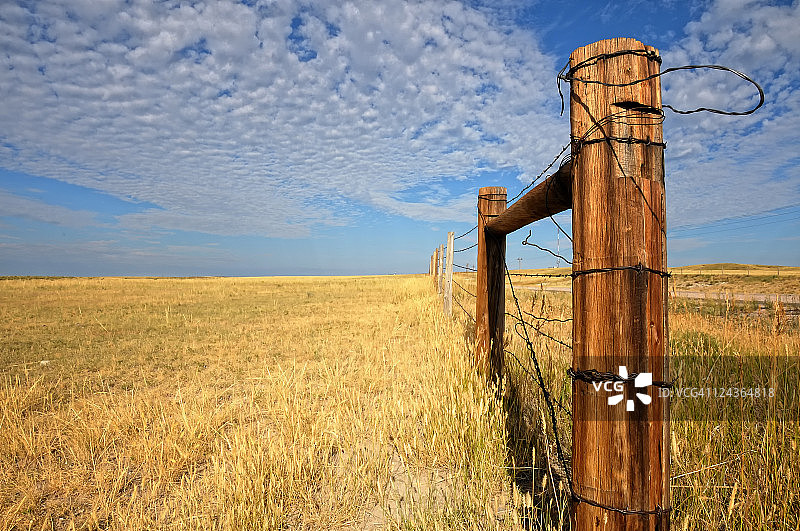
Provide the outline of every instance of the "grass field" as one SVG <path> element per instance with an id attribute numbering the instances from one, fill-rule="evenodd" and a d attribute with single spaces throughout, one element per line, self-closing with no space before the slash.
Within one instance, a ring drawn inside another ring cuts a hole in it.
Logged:
<path id="1" fill-rule="evenodd" d="M 503 473 L 504 445 L 501 411 L 466 363 L 464 334 L 458 324 L 444 318 L 425 278 L 114 279 L 4 280 L 0 285 L 3 342 L 0 348 L 0 529 L 11 528 L 219 528 L 224 529 L 301 528 L 465 527 L 500 515 L 508 484 Z"/>
<path id="2" fill-rule="evenodd" d="M 177 279 L 3 279 L 0 289 L 0 529 L 126 529 L 175 528 L 262 529 L 567 529 L 569 525 L 560 469 L 542 411 L 541 393 L 513 358 L 508 360 L 509 378 L 501 403 L 473 371 L 471 360 L 473 325 L 457 306 L 454 320 L 444 317 L 427 276 L 382 277 Z M 676 529 L 796 529 L 800 512 L 797 423 L 731 424 L 696 421 L 673 424 L 673 499 Z M 672 349 L 730 353 L 799 355 L 800 341 L 796 322 L 774 310 L 758 316 L 744 311 L 676 306 L 671 315 Z M 565 348 L 539 338 L 537 346 L 557 398 L 567 399 L 569 385 L 562 372 L 570 362 Z M 570 316 L 568 295 L 522 294 L 523 306 L 553 316 Z M 548 323 L 550 335 L 569 341 L 570 323 Z M 560 414 L 559 427 L 565 447 L 569 448 L 569 418 Z M 520 341 L 511 338 L 508 347 L 527 363 Z M 462 294 L 458 299 L 473 312 L 473 300 Z M 514 336 L 509 322 L 506 338 Z"/>

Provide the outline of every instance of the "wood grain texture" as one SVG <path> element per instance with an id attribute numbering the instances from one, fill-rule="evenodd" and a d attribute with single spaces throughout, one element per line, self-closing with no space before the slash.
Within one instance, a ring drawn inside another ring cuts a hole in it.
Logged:
<path id="1" fill-rule="evenodd" d="M 572 193 L 571 162 L 568 162 L 552 175 L 521 197 L 506 210 L 487 224 L 487 230 L 497 234 L 509 234 L 529 224 L 572 208 Z"/>
<path id="2" fill-rule="evenodd" d="M 443 294 L 444 286 L 444 274 L 443 276 L 445 258 L 444 253 L 444 247 L 441 243 L 437 250 L 439 258 L 438 262 L 437 283 L 438 294 L 441 295 Z"/>
<path id="3" fill-rule="evenodd" d="M 498 379 L 502 376 L 504 355 L 503 350 L 503 335 L 505 304 L 505 235 L 497 235 L 485 230 L 485 225 L 506 210 L 506 201 L 507 193 L 505 187 L 484 187 L 479 190 L 478 203 L 478 233 L 476 312 L 476 364 L 480 372 L 490 379 Z"/>
<path id="4" fill-rule="evenodd" d="M 611 87 L 572 80 L 571 85 L 570 117 L 573 142 L 573 272 L 597 268 L 642 265 L 660 271 L 666 270 L 665 212 L 663 146 L 645 143 L 663 141 L 660 117 L 647 108 L 661 109 L 659 78 L 625 87 Z M 615 508 L 649 511 L 669 507 L 669 400 L 656 398 L 655 387 L 648 390 L 653 399 L 649 407 L 637 402 L 634 412 L 625 411 L 625 401 L 616 406 L 608 406 L 606 393 L 594 391 L 590 383 L 573 382 L 573 439 L 572 466 L 574 489 L 578 495 Z M 667 341 L 667 280 L 654 273 L 629 269 L 576 276 L 573 282 L 573 366 L 577 370 L 593 369 L 616 373 L 623 364 L 629 372 L 652 372 L 654 380 L 669 380 Z M 582 503 L 572 505 L 575 530 L 668 530 L 669 515 L 626 515 Z M 640 79 L 659 72 L 659 63 L 641 55 L 624 54 L 591 62 L 573 73 L 574 78 L 620 84 Z M 610 39 L 577 49 L 570 58 L 571 67 L 598 55 L 625 50 L 657 50 L 632 39 Z M 631 139 L 635 142 L 590 142 L 606 138 Z M 633 388 L 626 385 L 625 398 L 635 398 Z"/>
<path id="5" fill-rule="evenodd" d="M 454 232 L 448 232 L 447 248 L 446 253 L 445 281 L 444 304 L 445 315 L 452 316 L 452 299 L 453 293 L 452 286 L 453 274 Z"/>
<path id="6" fill-rule="evenodd" d="M 438 280 L 439 254 L 439 248 L 437 247 L 434 252 L 433 263 L 433 269 L 434 283 L 438 293 Z"/>

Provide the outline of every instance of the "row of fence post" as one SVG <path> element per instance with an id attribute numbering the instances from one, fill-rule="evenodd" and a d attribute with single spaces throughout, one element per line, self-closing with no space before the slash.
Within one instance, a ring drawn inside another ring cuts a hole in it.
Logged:
<path id="1" fill-rule="evenodd" d="M 664 182 L 661 94 L 659 77 L 660 58 L 656 50 L 632 39 L 608 39 L 573 51 L 565 79 L 570 82 L 571 162 L 507 209 L 505 187 L 482 187 L 478 193 L 476 300 L 476 366 L 491 380 L 503 380 L 506 265 L 505 260 L 506 235 L 534 221 L 572 208 L 573 272 L 572 370 L 588 375 L 622 372 L 622 364 L 633 373 L 651 372 L 653 379 L 669 379 Z M 574 380 L 572 386 L 572 519 L 576 529 L 668 530 L 670 525 L 669 503 L 670 437 L 669 402 L 657 401 L 629 415 L 610 410 L 604 396 L 592 391 L 591 383 Z M 448 314 L 452 313 L 452 278 L 453 232 L 449 232 L 447 250 L 441 244 L 431 258 L 431 271 Z"/>
<path id="2" fill-rule="evenodd" d="M 454 232 L 448 232 L 447 245 L 442 244 L 437 247 L 431 257 L 430 262 L 429 275 L 433 277 L 436 285 L 437 292 L 443 299 L 444 310 L 447 315 L 452 315 L 453 280 Z"/>

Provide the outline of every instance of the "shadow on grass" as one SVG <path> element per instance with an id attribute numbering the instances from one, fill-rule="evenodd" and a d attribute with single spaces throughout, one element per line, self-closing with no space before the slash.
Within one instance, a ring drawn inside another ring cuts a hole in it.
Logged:
<path id="1" fill-rule="evenodd" d="M 548 414 L 541 392 L 523 371 L 508 371 L 504 387 L 503 403 L 506 419 L 508 472 L 517 490 L 522 493 L 523 502 L 516 509 L 524 529 L 569 529 L 569 497 L 566 490 L 568 480 L 564 468 L 559 461 L 552 431 L 545 420 Z M 564 452 L 569 452 L 564 443 L 564 426 L 559 424 Z"/>

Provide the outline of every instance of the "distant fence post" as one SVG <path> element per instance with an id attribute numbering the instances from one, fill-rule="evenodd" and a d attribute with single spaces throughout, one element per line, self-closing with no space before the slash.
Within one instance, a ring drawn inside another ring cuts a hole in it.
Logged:
<path id="1" fill-rule="evenodd" d="M 437 278 L 437 284 L 438 294 L 441 296 L 443 293 L 444 286 L 443 285 L 443 274 L 445 258 L 444 255 L 444 248 L 442 243 L 438 248 L 438 252 L 439 260 Z"/>
<path id="2" fill-rule="evenodd" d="M 432 275 L 433 274 L 434 283 L 438 291 L 438 278 L 437 278 L 439 259 L 439 251 L 438 247 L 434 250 L 433 269 Z"/>
<path id="3" fill-rule="evenodd" d="M 452 316 L 453 278 L 453 258 L 454 232 L 448 232 L 448 239 L 446 255 L 445 287 L 444 304 L 445 313 L 449 316 Z"/>
<path id="4" fill-rule="evenodd" d="M 504 356 L 503 345 L 503 338 L 505 303 L 505 253 L 506 241 L 505 234 L 497 234 L 485 230 L 485 225 L 498 215 L 506 210 L 507 190 L 503 187 L 484 187 L 479 189 L 478 202 L 477 243 L 478 250 L 477 254 L 476 323 L 476 364 L 480 372 L 490 379 L 498 380 L 502 377 Z"/>
<path id="5" fill-rule="evenodd" d="M 629 374 L 651 372 L 653 381 L 669 381 L 665 215 L 661 90 L 659 77 L 641 81 L 660 72 L 658 51 L 631 38 L 603 40 L 575 50 L 570 58 L 570 109 L 573 175 L 573 370 L 617 373 L 623 365 Z M 636 401 L 634 411 L 626 411 L 625 403 L 610 407 L 607 393 L 594 392 L 590 382 L 573 379 L 573 437 L 572 460 L 575 530 L 669 530 L 670 431 L 668 399 L 659 399 L 653 386 L 646 391 L 653 398 L 649 406 L 638 401 L 631 383 L 625 384 L 625 397 Z"/>

